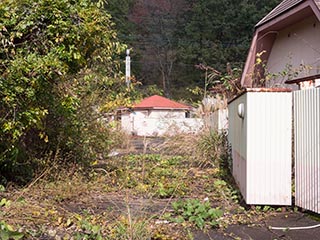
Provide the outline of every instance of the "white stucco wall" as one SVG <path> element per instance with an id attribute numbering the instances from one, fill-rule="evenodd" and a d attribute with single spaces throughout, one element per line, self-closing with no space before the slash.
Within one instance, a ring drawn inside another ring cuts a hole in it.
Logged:
<path id="1" fill-rule="evenodd" d="M 126 132 L 129 133 L 131 133 L 133 127 L 132 124 L 133 124 L 132 119 L 129 113 L 122 113 L 121 118 L 121 129 Z"/>
<path id="2" fill-rule="evenodd" d="M 121 121 L 121 125 L 123 130 L 129 134 L 135 134 L 139 136 L 159 136 L 167 134 L 172 135 L 180 133 L 195 133 L 199 132 L 203 128 L 204 124 L 202 119 L 196 118 L 185 118 L 185 111 L 176 111 L 152 110 L 150 111 L 135 111 L 130 113 L 122 114 Z"/>
<path id="3" fill-rule="evenodd" d="M 212 113 L 212 126 L 213 130 L 220 132 L 228 129 L 228 109 L 220 109 Z"/>
<path id="4" fill-rule="evenodd" d="M 292 69 L 300 71 L 299 76 L 294 78 L 306 77 L 311 75 L 320 74 L 320 24 L 316 17 L 312 16 L 298 23 L 279 31 L 271 51 L 267 64 L 267 70 L 271 73 L 277 74 L 282 72 L 288 68 L 288 65 L 292 65 Z M 268 87 L 283 83 L 288 79 L 287 75 L 286 77 L 279 77 L 267 83 Z"/>
<path id="5" fill-rule="evenodd" d="M 153 111 L 149 111 L 149 118 L 185 118 L 185 111 L 181 111 L 169 110 L 151 110 Z"/>

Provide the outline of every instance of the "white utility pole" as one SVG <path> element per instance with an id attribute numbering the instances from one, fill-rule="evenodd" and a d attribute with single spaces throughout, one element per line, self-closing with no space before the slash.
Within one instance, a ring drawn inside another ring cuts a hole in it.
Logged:
<path id="1" fill-rule="evenodd" d="M 126 62 L 125 60 L 126 64 L 126 81 L 127 87 L 129 87 L 131 82 L 131 68 L 130 64 L 131 64 L 130 54 L 130 50 L 128 48 L 126 51 Z"/>

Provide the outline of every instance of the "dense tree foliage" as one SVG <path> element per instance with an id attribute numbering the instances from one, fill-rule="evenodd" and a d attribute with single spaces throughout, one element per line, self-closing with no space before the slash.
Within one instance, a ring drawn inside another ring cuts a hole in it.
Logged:
<path id="1" fill-rule="evenodd" d="M 119 55 L 124 53 L 125 46 L 119 43 L 110 15 L 103 9 L 98 7 L 101 2 L 95 3 L 89 0 L 3 0 L 0 4 L 0 117 L 0 172 L 3 178 L 13 176 L 17 179 L 25 170 L 32 176 L 31 160 L 39 159 L 36 164 L 44 164 L 57 158 L 58 152 L 63 159 L 84 161 L 90 159 L 99 147 L 107 151 L 110 141 L 108 128 L 99 122 L 101 106 L 106 110 L 130 100 L 129 93 L 123 86 L 122 75 L 119 70 L 120 63 Z M 47 162 L 43 160 L 46 155 Z M 98 140 L 103 137 L 103 141 Z"/>
<path id="2" fill-rule="evenodd" d="M 232 68 L 242 68 L 245 60 L 254 29 L 255 24 L 282 0 L 174 0 L 121 0 L 131 4 L 126 11 L 130 24 L 128 33 L 122 35 L 123 39 L 133 50 L 137 55 L 133 55 L 133 70 L 137 69 L 136 76 L 145 84 L 156 84 L 163 89 L 166 95 L 177 98 L 186 97 L 186 87 L 197 86 L 204 86 L 204 73 L 194 67 L 198 64 L 208 65 L 224 73 L 228 62 Z"/>
<path id="3" fill-rule="evenodd" d="M 216 69 L 221 72 L 226 72 L 228 62 L 232 68 L 242 68 L 249 48 L 255 24 L 269 12 L 274 7 L 280 2 L 279 0 L 267 1 L 257 1 L 243 0 L 239 1 L 231 0 L 212 0 L 200 1 L 188 0 L 189 9 L 182 17 L 181 21 L 185 26 L 177 33 L 179 54 L 179 60 L 189 66 L 200 64 L 208 65 Z M 200 74 L 190 67 L 183 68 L 178 72 L 185 73 L 181 78 L 185 80 L 181 83 L 196 84 L 203 84 Z"/>
<path id="4" fill-rule="evenodd" d="M 129 19 L 129 15 L 130 9 L 134 8 L 133 7 L 133 4 L 135 0 L 108 0 L 105 5 L 105 9 L 106 11 L 111 13 L 112 17 L 112 21 L 115 23 L 117 31 L 118 37 L 118 38 L 130 43 L 132 39 L 134 39 L 135 35 L 134 37 L 136 27 L 134 23 L 132 23 Z"/>
<path id="5" fill-rule="evenodd" d="M 120 105 L 130 104 L 132 97 L 136 92 L 125 87 L 123 75 L 125 45 L 120 43 L 125 42 L 132 51 L 132 68 L 138 80 L 155 92 L 154 83 L 161 87 L 166 95 L 177 98 L 187 97 L 186 87 L 204 86 L 204 78 L 201 71 L 194 66 L 201 63 L 223 72 L 227 63 L 231 66 L 241 68 L 245 59 L 255 24 L 281 0 L 239 0 L 97 0 L 1 0 L 0 5 L 0 174 L 0 181 L 14 176 L 16 181 L 21 175 L 26 182 L 25 174 L 32 176 L 34 170 L 58 159 L 64 159 L 72 162 L 77 160 L 82 162 L 92 159 L 95 154 L 109 149 L 112 141 L 108 126 L 101 121 L 101 113 L 109 111 Z"/>
<path id="6" fill-rule="evenodd" d="M 129 20 L 135 24 L 134 37 L 130 39 L 128 43 L 133 49 L 133 69 L 140 69 L 136 74 L 139 80 L 143 82 L 144 85 L 156 84 L 161 87 L 166 95 L 172 97 L 170 93 L 172 81 L 174 82 L 177 50 L 177 39 L 175 34 L 178 29 L 177 20 L 181 13 L 183 13 L 185 4 L 183 0 L 133 0 L 132 8 L 128 12 L 129 16 Z"/>

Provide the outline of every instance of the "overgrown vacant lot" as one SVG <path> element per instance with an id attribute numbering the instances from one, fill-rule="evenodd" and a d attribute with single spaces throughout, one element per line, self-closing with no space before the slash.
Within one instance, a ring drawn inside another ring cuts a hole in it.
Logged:
<path id="1" fill-rule="evenodd" d="M 85 171 L 78 166 L 71 166 L 67 169 L 62 170 L 54 164 L 26 187 L 22 189 L 9 186 L 0 193 L 1 207 L 0 220 L 0 239 L 21 239 L 154 239 L 194 239 L 194 233 L 198 231 L 207 231 L 213 228 L 219 234 L 232 238 L 237 238 L 223 231 L 227 226 L 237 224 L 248 224 L 259 221 L 278 210 L 268 207 L 247 209 L 240 205 L 241 201 L 238 191 L 234 187 L 231 176 L 228 170 L 228 161 L 224 137 L 213 133 L 208 133 L 198 136 L 181 136 L 164 139 L 163 143 L 155 145 L 148 144 L 148 140 L 144 141 L 144 150 L 142 154 L 129 153 L 107 158 L 95 163 L 90 171 Z M 151 152 L 156 152 L 147 154 L 147 146 Z"/>

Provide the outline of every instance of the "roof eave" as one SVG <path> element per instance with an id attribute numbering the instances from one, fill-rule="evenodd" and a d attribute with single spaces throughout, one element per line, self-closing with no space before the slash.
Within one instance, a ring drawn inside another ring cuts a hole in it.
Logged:
<path id="1" fill-rule="evenodd" d="M 256 25 L 256 32 L 265 32 L 275 30 L 280 30 L 304 19 L 311 14 L 314 14 L 320 22 L 320 11 L 316 3 L 312 0 L 309 1 L 302 2 L 299 4 L 295 5 L 295 7 L 291 8 L 277 16 L 278 17 L 273 18 L 259 26 Z"/>
<path id="2" fill-rule="evenodd" d="M 294 3 L 290 3 L 293 4 L 288 7 L 284 7 L 286 8 L 283 10 L 281 10 L 281 5 L 286 1 L 283 1 L 278 5 L 262 19 L 255 25 L 255 28 L 257 28 L 262 25 L 266 24 L 266 23 L 271 21 L 281 15 L 289 11 L 297 6 L 304 2 L 301 0 Z M 276 12 L 279 11 L 278 13 Z"/>
<path id="3" fill-rule="evenodd" d="M 190 107 L 182 108 L 178 108 L 162 107 L 135 107 L 132 109 L 137 110 L 190 110 L 191 108 L 192 107 L 188 108 Z"/>
<path id="4" fill-rule="evenodd" d="M 312 0 L 308 0 L 295 5 L 291 8 L 277 16 L 269 21 L 264 23 L 260 26 L 256 27 L 254 35 L 246 61 L 242 76 L 241 77 L 241 85 L 245 87 L 252 87 L 252 83 L 251 74 L 253 72 L 256 59 L 257 49 L 258 42 L 263 38 L 265 34 L 275 30 L 277 31 L 304 18 L 306 14 L 313 13 L 317 18 L 320 22 L 320 1 L 315 2 Z M 294 17 L 294 15 L 300 13 L 298 16 Z"/>
<path id="5" fill-rule="evenodd" d="M 315 75 L 296 79 L 290 80 L 285 81 L 286 84 L 296 84 L 307 81 L 312 81 L 318 79 L 320 79 L 320 74 Z"/>

